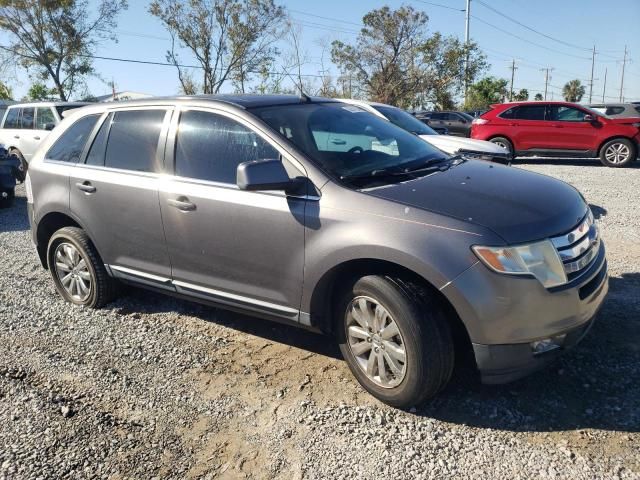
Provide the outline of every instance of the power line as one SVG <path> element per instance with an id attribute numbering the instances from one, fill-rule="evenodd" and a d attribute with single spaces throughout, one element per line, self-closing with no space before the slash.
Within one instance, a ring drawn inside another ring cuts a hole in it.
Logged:
<path id="1" fill-rule="evenodd" d="M 419 2 L 420 3 L 438 7 L 455 11 L 460 12 L 464 12 L 465 10 L 466 9 L 461 9 L 449 6 L 450 5 L 445 5 L 433 2 L 422 0 L 414 0 Z"/>
<path id="2" fill-rule="evenodd" d="M 318 18 L 320 19 L 333 21 L 346 24 L 362 27 L 364 26 L 363 24 L 344 20 L 338 19 L 336 18 L 323 16 L 310 13 L 298 10 L 293 9 L 289 9 L 289 11 L 295 13 L 307 16 Z"/>

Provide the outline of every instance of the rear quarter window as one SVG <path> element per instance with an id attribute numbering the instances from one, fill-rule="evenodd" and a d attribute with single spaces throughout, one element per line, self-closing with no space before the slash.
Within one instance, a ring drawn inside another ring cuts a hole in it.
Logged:
<path id="1" fill-rule="evenodd" d="M 48 151 L 45 158 L 50 160 L 73 163 L 77 163 L 81 156 L 86 143 L 100 115 L 88 115 L 78 120 L 64 131 Z"/>

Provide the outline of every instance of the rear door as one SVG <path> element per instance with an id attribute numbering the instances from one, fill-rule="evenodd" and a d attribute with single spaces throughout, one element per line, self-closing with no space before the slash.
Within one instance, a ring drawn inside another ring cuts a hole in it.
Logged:
<path id="1" fill-rule="evenodd" d="M 18 148 L 21 131 L 20 122 L 21 108 L 8 108 L 4 118 L 3 127 L 0 132 L 1 135 L 0 140 L 7 148 L 13 147 Z"/>
<path id="2" fill-rule="evenodd" d="M 20 125 L 21 123 L 21 129 L 19 135 L 18 148 L 28 163 L 30 161 L 38 147 L 41 139 L 42 138 L 36 129 L 35 120 L 35 107 L 24 107 L 22 110 Z"/>
<path id="3" fill-rule="evenodd" d="M 499 115 L 500 120 L 503 125 L 502 129 L 511 140 L 516 151 L 525 151 L 533 149 L 541 149 L 548 148 L 548 143 L 546 139 L 546 134 L 549 129 L 549 125 L 545 120 L 546 104 L 540 103 L 541 104 L 515 106 Z"/>
<path id="4" fill-rule="evenodd" d="M 570 106 L 551 104 L 547 112 L 550 127 L 546 135 L 548 148 L 563 150 L 576 150 L 581 151 L 594 150 L 598 148 L 597 124 L 583 120 L 589 112 Z"/>
<path id="5" fill-rule="evenodd" d="M 104 262 L 109 265 L 116 276 L 164 288 L 170 288 L 170 264 L 165 241 L 158 200 L 158 186 L 163 173 L 163 160 L 166 135 L 172 110 L 165 107 L 123 108 L 103 115 L 100 126 L 96 126 L 95 136 L 86 154 L 85 162 L 77 165 L 70 179 L 70 204 L 72 212 L 80 219 L 98 248 Z"/>

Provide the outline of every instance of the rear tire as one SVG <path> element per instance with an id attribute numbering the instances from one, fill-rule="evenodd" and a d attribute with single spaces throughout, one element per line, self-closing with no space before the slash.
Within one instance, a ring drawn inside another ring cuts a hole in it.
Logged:
<path id="1" fill-rule="evenodd" d="M 514 149 L 513 145 L 510 140 L 504 137 L 494 137 L 489 140 L 490 142 L 503 147 L 507 149 L 509 152 L 511 159 L 515 158 L 514 157 Z"/>
<path id="2" fill-rule="evenodd" d="M 82 229 L 75 227 L 64 227 L 54 233 L 49 242 L 47 252 L 48 266 L 58 292 L 68 302 L 93 308 L 98 308 L 109 302 L 116 296 L 117 282 L 109 276 L 101 259 L 92 242 Z"/>
<path id="3" fill-rule="evenodd" d="M 599 157 L 602 164 L 608 167 L 618 168 L 627 166 L 635 160 L 637 156 L 637 149 L 633 142 L 625 138 L 617 138 L 607 142 L 600 148 Z"/>
<path id="4" fill-rule="evenodd" d="M 360 278 L 344 291 L 336 307 L 337 332 L 340 349 L 352 373 L 366 390 L 381 401 L 395 407 L 406 408 L 419 404 L 438 393 L 449 381 L 454 367 L 454 347 L 451 332 L 442 307 L 437 300 L 421 288 L 398 279 L 373 275 Z"/>
<path id="5" fill-rule="evenodd" d="M 28 164 L 25 159 L 22 155 L 17 149 L 10 150 L 10 155 L 13 155 L 17 157 L 20 163 L 20 164 L 16 169 L 14 173 L 16 180 L 22 183 L 25 180 L 28 168 Z"/>

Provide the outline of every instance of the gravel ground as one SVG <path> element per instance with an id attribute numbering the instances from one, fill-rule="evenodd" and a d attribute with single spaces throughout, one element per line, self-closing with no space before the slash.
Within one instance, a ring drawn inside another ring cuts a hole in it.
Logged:
<path id="1" fill-rule="evenodd" d="M 484 387 L 465 369 L 458 372 L 449 388 L 435 400 L 409 412 L 397 411 L 378 402 L 359 388 L 328 338 L 134 289 L 105 309 L 92 311 L 64 303 L 57 295 L 47 272 L 41 269 L 30 244 L 23 188 L 19 188 L 15 207 L 0 212 L 0 479 L 61 478 L 306 478 L 317 479 L 340 478 L 565 478 L 569 479 L 640 478 L 640 223 L 637 206 L 640 183 L 640 168 L 606 169 L 594 161 L 557 162 L 528 160 L 515 166 L 555 176 L 578 186 L 592 205 L 608 248 L 612 290 L 598 320 L 585 341 L 545 371 L 506 386 Z"/>

